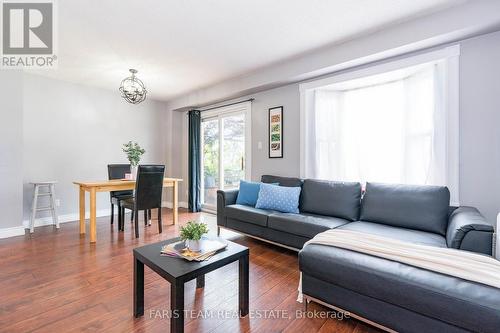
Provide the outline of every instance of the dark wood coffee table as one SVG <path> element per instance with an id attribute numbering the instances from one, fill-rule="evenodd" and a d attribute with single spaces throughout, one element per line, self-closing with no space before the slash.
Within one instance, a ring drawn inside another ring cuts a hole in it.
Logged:
<path id="1" fill-rule="evenodd" d="M 184 332 L 184 283 L 193 279 L 197 279 L 196 288 L 203 288 L 205 283 L 205 274 L 235 261 L 239 261 L 239 310 L 240 316 L 246 316 L 249 311 L 249 249 L 246 247 L 227 240 L 222 240 L 228 243 L 227 247 L 214 255 L 213 257 L 206 261 L 198 262 L 165 256 L 160 255 L 161 248 L 166 244 L 176 242 L 180 240 L 179 238 L 172 239 L 140 247 L 133 250 L 134 258 L 134 316 L 139 317 L 144 315 L 144 264 L 168 281 L 171 285 L 171 332 Z"/>

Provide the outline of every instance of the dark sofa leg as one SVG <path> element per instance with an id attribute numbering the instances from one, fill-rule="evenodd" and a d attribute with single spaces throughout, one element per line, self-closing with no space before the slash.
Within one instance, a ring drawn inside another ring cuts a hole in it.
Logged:
<path id="1" fill-rule="evenodd" d="M 220 236 L 220 228 L 221 227 L 217 226 L 217 236 Z"/>

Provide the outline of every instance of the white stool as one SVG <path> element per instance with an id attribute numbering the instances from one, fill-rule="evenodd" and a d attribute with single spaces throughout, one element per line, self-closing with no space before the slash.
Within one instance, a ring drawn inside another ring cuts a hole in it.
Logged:
<path id="1" fill-rule="evenodd" d="M 34 224 L 37 211 L 45 211 L 50 210 L 51 212 L 53 223 L 58 229 L 59 227 L 58 217 L 56 212 L 55 197 L 55 185 L 58 181 L 49 181 L 45 182 L 31 182 L 34 186 L 34 191 L 33 198 L 31 215 L 30 220 L 30 233 L 34 233 Z M 38 201 L 38 197 L 42 196 L 49 196 L 49 205 L 45 207 L 38 208 L 37 205 Z M 40 188 L 47 188 L 47 192 L 40 192 Z"/>

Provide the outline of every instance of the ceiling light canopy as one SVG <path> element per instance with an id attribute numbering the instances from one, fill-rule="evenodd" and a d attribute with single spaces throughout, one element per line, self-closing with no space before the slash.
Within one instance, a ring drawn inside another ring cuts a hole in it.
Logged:
<path id="1" fill-rule="evenodd" d="M 122 81 L 119 89 L 123 98 L 128 102 L 134 104 L 138 104 L 146 99 L 147 91 L 145 86 L 143 82 L 134 75 L 139 71 L 133 69 L 129 69 L 131 76 L 124 79 Z"/>

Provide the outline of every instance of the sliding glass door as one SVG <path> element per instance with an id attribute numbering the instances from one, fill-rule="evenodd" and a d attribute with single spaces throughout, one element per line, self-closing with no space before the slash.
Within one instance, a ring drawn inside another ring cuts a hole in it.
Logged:
<path id="1" fill-rule="evenodd" d="M 250 129 L 249 127 L 250 111 L 240 107 L 236 109 L 222 109 L 218 112 L 202 113 L 202 124 L 201 128 L 202 146 L 202 207 L 206 210 L 216 210 L 217 189 L 234 189 L 239 187 L 240 179 L 250 179 L 249 161 L 250 149 Z"/>
<path id="2" fill-rule="evenodd" d="M 220 159 L 219 120 L 216 118 L 212 119 L 202 120 L 201 132 L 202 138 L 202 145 L 203 149 L 202 156 L 202 170 L 203 174 L 202 179 L 202 205 L 215 205 L 216 201 L 216 193 L 220 186 L 220 169 L 219 165 Z"/>

